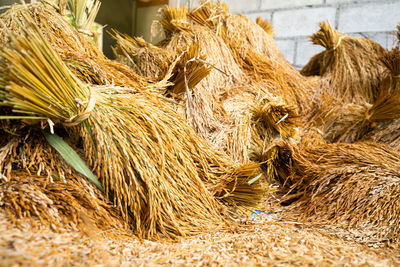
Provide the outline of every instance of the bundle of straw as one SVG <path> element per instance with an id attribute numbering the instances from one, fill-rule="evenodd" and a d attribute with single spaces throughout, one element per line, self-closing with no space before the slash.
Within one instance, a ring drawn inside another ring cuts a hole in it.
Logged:
<path id="1" fill-rule="evenodd" d="M 189 16 L 191 20 L 198 24 L 205 26 L 213 30 L 217 35 L 221 37 L 229 48 L 236 62 L 252 79 L 259 80 L 266 80 L 270 83 L 274 83 L 270 89 L 274 93 L 284 99 L 286 103 L 292 104 L 296 103 L 297 112 L 305 112 L 310 104 L 309 91 L 315 86 L 313 81 L 302 76 L 283 56 L 271 35 L 265 32 L 259 25 L 243 15 L 230 14 L 227 8 L 224 4 L 207 1 L 202 4 L 196 9 L 190 12 Z"/>
<path id="2" fill-rule="evenodd" d="M 400 211 L 400 203 L 398 197 L 400 190 L 399 180 L 400 176 L 400 168 L 398 162 L 400 155 L 389 147 L 382 144 L 365 143 L 349 144 L 338 143 L 307 146 L 299 146 L 286 142 L 277 144 L 279 157 L 275 165 L 277 169 L 276 175 L 274 180 L 280 185 L 282 196 L 281 200 L 303 219 L 316 224 L 337 223 L 346 227 L 356 228 L 361 227 L 365 233 L 371 231 L 376 239 L 387 240 L 394 240 L 399 233 Z"/>
<path id="3" fill-rule="evenodd" d="M 257 17 L 256 20 L 256 22 L 268 35 L 273 36 L 274 36 L 274 32 L 272 24 L 266 19 L 264 21 L 261 17 Z"/>
<path id="4" fill-rule="evenodd" d="M 312 35 L 311 39 L 314 44 L 324 46 L 326 50 L 314 56 L 302 70 L 302 74 L 308 76 L 316 75 L 321 76 L 321 81 L 320 90 L 326 93 L 331 97 L 341 102 L 362 104 L 363 103 L 368 103 L 372 104 L 379 95 L 378 88 L 386 69 L 381 60 L 384 54 L 384 49 L 377 43 L 369 39 L 347 36 L 333 29 L 329 23 L 321 22 L 319 31 Z"/>
<path id="5" fill-rule="evenodd" d="M 400 51 L 396 48 L 391 51 L 385 52 L 381 60 L 387 69 L 385 76 L 379 86 L 376 90 L 379 94 L 372 104 L 366 103 L 342 103 L 333 99 L 329 101 L 327 96 L 321 98 L 326 102 L 314 111 L 310 117 L 310 125 L 317 126 L 324 132 L 324 137 L 327 142 L 344 142 L 353 143 L 361 139 L 376 127 L 378 127 L 380 134 L 382 130 L 381 124 L 389 125 L 391 121 L 395 120 L 400 118 L 400 85 L 398 76 L 400 73 Z M 375 138 L 374 141 L 379 140 Z"/>
<path id="6" fill-rule="evenodd" d="M 50 226 L 53 230 L 75 229 L 77 228 L 87 235 L 92 235 L 101 231 L 106 231 L 112 229 L 119 231 L 128 228 L 122 219 L 118 216 L 118 212 L 93 185 L 83 179 L 77 179 L 72 176 L 66 182 L 59 180 L 53 181 L 45 176 L 41 176 L 30 174 L 25 171 L 13 171 L 11 180 L 6 182 L 0 183 L 0 202 L 2 207 L 6 212 L 9 218 L 18 226 L 28 218 L 33 226 L 39 228 Z M 37 218 L 39 223 L 32 219 Z"/>
<path id="7" fill-rule="evenodd" d="M 114 32 L 113 36 L 117 43 L 116 47 L 113 49 L 115 56 L 116 54 L 117 61 L 124 63 L 136 71 L 140 75 L 151 79 L 160 80 L 166 76 L 175 56 L 176 56 L 174 52 L 159 47 L 146 42 L 145 40 L 139 37 L 131 37 L 127 35 Z"/>
<path id="8" fill-rule="evenodd" d="M 260 183 L 258 165 L 254 164 L 236 168 L 228 157 L 211 149 L 175 112 L 174 107 L 157 94 L 141 92 L 137 90 L 111 87 L 89 87 L 71 73 L 31 18 L 25 17 L 29 27 L 24 30 L 24 39 L 11 34 L 9 44 L 1 49 L 1 56 L 7 60 L 5 69 L 7 85 L 3 90 L 2 105 L 12 108 L 14 119 L 23 118 L 33 120 L 41 120 L 44 127 L 54 124 L 63 126 L 73 138 L 81 139 L 87 163 L 100 179 L 104 188 L 121 213 L 126 222 L 130 222 L 137 235 L 146 238 L 153 238 L 162 235 L 172 238 L 210 230 L 226 222 L 221 213 L 224 208 L 220 201 L 216 201 L 215 196 L 234 207 L 241 206 L 252 208 L 262 199 L 263 190 Z"/>
<path id="9" fill-rule="evenodd" d="M 73 26 L 72 27 L 65 17 L 56 12 L 52 7 L 41 3 L 36 4 L 18 5 L 14 5 L 6 12 L 0 16 L 1 23 L 0 24 L 0 45 L 4 46 L 7 42 L 9 38 L 8 31 L 21 35 L 27 26 L 25 19 L 26 16 L 33 17 L 36 24 L 40 27 L 41 31 L 52 46 L 67 64 L 70 69 L 81 79 L 92 84 L 114 84 L 120 86 L 138 86 L 146 89 L 147 84 L 142 77 L 141 77 L 125 65 L 107 59 L 90 39 L 82 37 Z"/>
<path id="10" fill-rule="evenodd" d="M 375 126 L 363 139 L 364 140 L 388 144 L 398 151 L 400 151 L 400 134 L 399 136 L 400 120 L 400 55 L 399 46 L 386 53 L 382 60 L 385 65 L 388 69 L 389 73 L 380 86 L 381 95 L 369 112 L 368 115 L 370 119 L 376 121 Z"/>
<path id="11" fill-rule="evenodd" d="M 157 75 L 167 72 L 166 68 L 153 62 L 141 62 L 139 58 L 168 58 L 171 54 L 173 59 L 166 59 L 172 62 L 177 62 L 173 71 L 174 85 L 168 88 L 165 95 L 171 97 L 186 107 L 180 111 L 191 121 L 195 121 L 195 129 L 215 147 L 231 156 L 235 161 L 244 162 L 258 158 L 270 141 L 281 134 L 284 138 L 294 133 L 294 129 L 298 124 L 298 117 L 294 107 L 288 105 L 278 96 L 272 95 L 277 87 L 276 82 L 271 81 L 253 82 L 236 62 L 230 50 L 221 37 L 207 27 L 200 25 L 194 25 L 187 19 L 187 8 L 178 9 L 167 7 L 163 9 L 164 16 L 161 21 L 169 39 L 156 46 L 145 44 L 140 40 L 116 35 L 118 45 L 116 49 L 120 57 L 134 61 L 135 68 L 141 73 Z M 184 90 L 185 76 L 190 90 Z M 162 76 L 152 78 L 161 80 Z M 183 69 L 187 63 L 187 72 Z M 147 53 L 146 57 L 141 53 Z M 186 51 L 182 56 L 182 51 Z"/>
<path id="12" fill-rule="evenodd" d="M 94 21 L 101 6 L 101 2 L 97 0 L 68 0 L 68 6 L 71 12 L 74 19 L 74 25 L 78 30 L 89 34 L 93 26 Z"/>

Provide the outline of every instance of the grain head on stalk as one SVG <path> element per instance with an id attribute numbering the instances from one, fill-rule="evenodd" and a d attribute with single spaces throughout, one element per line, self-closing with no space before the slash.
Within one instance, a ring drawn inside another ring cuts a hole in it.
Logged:
<path id="1" fill-rule="evenodd" d="M 255 206 L 261 201 L 263 194 L 260 172 L 257 164 L 237 166 L 224 154 L 215 151 L 176 113 L 173 105 L 158 94 L 143 91 L 139 89 L 105 86 L 93 88 L 82 82 L 70 71 L 34 22 L 33 18 L 26 16 L 27 26 L 22 37 L 9 33 L 10 42 L 1 49 L 1 56 L 5 58 L 6 87 L 2 89 L 2 105 L 12 109 L 12 115 L 3 115 L 2 119 L 22 119 L 36 120 L 40 122 L 36 127 L 50 127 L 54 124 L 71 137 L 81 141 L 85 160 L 100 180 L 108 197 L 118 209 L 124 219 L 139 237 L 152 238 L 163 236 L 174 238 L 212 230 L 228 224 L 230 216 L 224 217 L 227 210 L 237 214 Z"/>
<path id="2" fill-rule="evenodd" d="M 10 219 L 17 227 L 27 220 L 31 222 L 33 227 L 38 228 L 44 228 L 49 227 L 56 231 L 62 231 L 66 229 L 78 229 L 87 235 L 93 235 L 101 231 L 106 232 L 112 230 L 121 232 L 128 229 L 127 225 L 120 216 L 118 212 L 99 190 L 98 190 L 89 182 L 80 177 L 68 176 L 68 181 L 57 180 L 53 180 L 49 177 L 28 173 L 30 172 L 20 170 L 12 172 L 12 179 L 6 182 L 0 183 L 0 202 L 2 207 Z"/>
<path id="3" fill-rule="evenodd" d="M 160 80 L 165 77 L 174 58 L 176 56 L 174 52 L 155 45 L 153 45 L 147 42 L 142 38 L 138 37 L 131 37 L 125 34 L 114 32 L 113 36 L 117 43 L 116 47 L 114 49 L 114 53 L 117 57 L 117 61 L 124 63 L 133 69 L 139 74 L 150 79 Z"/>

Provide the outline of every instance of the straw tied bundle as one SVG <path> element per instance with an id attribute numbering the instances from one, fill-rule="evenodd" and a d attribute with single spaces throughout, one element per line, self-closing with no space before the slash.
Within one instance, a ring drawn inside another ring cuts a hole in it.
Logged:
<path id="1" fill-rule="evenodd" d="M 234 214 L 241 208 L 254 208 L 261 199 L 263 192 L 260 182 L 259 168 L 255 164 L 237 167 L 223 154 L 213 151 L 175 112 L 174 107 L 158 95 L 140 92 L 135 89 L 127 89 L 111 87 L 89 87 L 72 74 L 31 19 L 26 18 L 29 23 L 22 39 L 10 34 L 10 42 L 0 50 L 6 61 L 2 72 L 6 74 L 0 96 L 2 105 L 12 109 L 12 114 L 3 114 L 2 119 L 25 119 L 35 127 L 34 120 L 42 121 L 37 127 L 55 124 L 68 132 L 72 139 L 81 140 L 87 163 L 100 179 L 105 191 L 119 210 L 126 222 L 129 222 L 137 235 L 146 238 L 153 238 L 163 235 L 172 238 L 210 230 L 229 221 L 224 215 L 227 205 Z"/>
<path id="2" fill-rule="evenodd" d="M 389 71 L 380 88 L 381 94 L 380 101 L 375 102 L 376 109 L 371 109 L 375 112 L 372 114 L 377 119 L 379 119 L 379 123 L 376 123 L 375 127 L 362 139 L 365 140 L 388 144 L 398 151 L 400 151 L 400 130 L 399 132 L 400 124 L 400 54 L 399 45 L 386 53 L 382 60 Z M 400 38 L 400 34 L 398 32 L 398 38 Z"/>
<path id="3" fill-rule="evenodd" d="M 373 103 L 379 94 L 377 90 L 386 70 L 384 64 L 380 61 L 384 54 L 384 49 L 377 43 L 369 39 L 347 36 L 333 29 L 329 23 L 321 22 L 319 31 L 312 35 L 311 39 L 314 44 L 324 46 L 326 50 L 314 56 L 302 70 L 301 73 L 307 76 L 312 76 L 317 75 L 321 77 L 319 91 L 316 92 L 318 97 L 324 97 L 324 93 L 337 100 L 347 103 Z"/>
<path id="4" fill-rule="evenodd" d="M 400 203 L 399 199 L 400 187 L 400 168 L 398 163 L 400 155 L 389 147 L 382 144 L 367 143 L 347 144 L 342 143 L 299 146 L 287 142 L 277 143 L 278 156 L 274 164 L 276 171 L 274 180 L 281 186 L 281 201 L 289 206 L 290 210 L 296 213 L 304 220 L 318 224 L 326 224 L 339 223 L 352 228 L 362 227 L 365 235 L 371 234 L 374 239 L 396 241 L 400 230 Z"/>
<path id="5" fill-rule="evenodd" d="M 61 57 L 74 74 L 84 81 L 93 84 L 111 84 L 119 86 L 136 86 L 146 88 L 147 84 L 142 77 L 137 74 L 125 65 L 107 59 L 101 51 L 96 47 L 92 41 L 80 35 L 76 29 L 67 21 L 65 17 L 55 11 L 51 6 L 41 3 L 34 4 L 14 5 L 8 10 L 0 16 L 2 22 L 0 25 L 0 44 L 3 45 L 7 43 L 9 37 L 6 31 L 10 30 L 16 34 L 23 35 L 23 31 L 27 24 L 24 17 L 32 17 L 41 30 L 43 34 L 50 43 L 52 47 Z"/>
<path id="6" fill-rule="evenodd" d="M 324 137 L 327 142 L 344 142 L 353 143 L 361 139 L 390 144 L 397 141 L 396 131 L 392 131 L 396 128 L 396 120 L 400 118 L 400 81 L 399 77 L 400 71 L 400 52 L 398 48 L 395 48 L 391 51 L 386 51 L 382 54 L 381 63 L 386 67 L 386 71 L 382 74 L 381 81 L 374 90 L 378 96 L 370 103 L 362 101 L 355 103 L 344 103 L 333 98 L 325 97 L 321 106 L 311 116 L 311 125 L 318 126 L 324 133 Z M 390 132 L 386 128 L 391 128 Z"/>
<path id="7" fill-rule="evenodd" d="M 266 32 L 260 25 L 245 16 L 238 14 L 231 14 L 225 4 L 203 1 L 204 3 L 197 8 L 191 11 L 188 15 L 189 19 L 195 23 L 209 28 L 222 38 L 234 58 L 237 65 L 244 71 L 251 81 L 258 81 L 261 86 L 267 87 L 270 92 L 280 97 L 287 103 L 293 105 L 297 112 L 306 112 L 310 103 L 309 92 L 315 85 L 311 80 L 302 76 L 284 57 L 271 35 Z"/>
<path id="8" fill-rule="evenodd" d="M 236 161 L 245 162 L 252 160 L 258 161 L 264 150 L 272 140 L 281 136 L 286 138 L 295 136 L 295 128 L 299 123 L 296 108 L 288 105 L 281 98 L 280 94 L 274 96 L 275 81 L 254 82 L 237 63 L 229 47 L 219 35 L 204 25 L 193 24 L 188 17 L 188 12 L 185 7 L 181 9 L 167 7 L 162 10 L 163 16 L 161 22 L 167 34 L 168 38 L 157 46 L 147 44 L 140 39 L 134 39 L 119 35 L 115 35 L 118 45 L 116 49 L 120 60 L 126 61 L 133 60 L 132 66 L 141 73 L 160 80 L 168 70 L 163 64 L 154 64 L 159 61 L 174 62 L 179 60 L 174 71 L 174 85 L 167 88 L 165 95 L 173 98 L 186 108 L 180 111 L 187 117 L 188 121 L 196 121 L 194 128 L 216 148 L 227 153 Z M 144 62 L 140 58 L 154 58 L 156 61 Z M 183 85 L 184 75 L 188 82 L 188 91 Z M 190 52 L 195 47 L 196 53 Z M 264 30 L 260 28 L 261 33 L 265 34 Z M 182 57 L 181 51 L 186 51 Z"/>

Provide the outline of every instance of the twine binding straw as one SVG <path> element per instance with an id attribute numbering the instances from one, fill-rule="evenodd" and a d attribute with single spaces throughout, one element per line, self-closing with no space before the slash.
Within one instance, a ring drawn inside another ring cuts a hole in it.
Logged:
<path id="1" fill-rule="evenodd" d="M 79 125 L 79 124 L 88 119 L 96 104 L 96 94 L 95 90 L 89 88 L 90 92 L 88 103 L 85 110 L 83 112 L 79 113 L 75 116 L 67 120 L 63 123 L 66 126 L 71 127 Z"/>

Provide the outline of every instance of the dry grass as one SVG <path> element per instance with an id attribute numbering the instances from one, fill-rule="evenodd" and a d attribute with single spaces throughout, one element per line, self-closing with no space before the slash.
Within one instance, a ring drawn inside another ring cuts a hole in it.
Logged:
<path id="1" fill-rule="evenodd" d="M 264 29 L 265 32 L 271 36 L 274 36 L 274 32 L 272 24 L 266 19 L 264 21 L 261 17 L 257 17 L 256 22 L 260 27 Z"/>
<path id="2" fill-rule="evenodd" d="M 368 135 L 372 132 L 376 132 L 372 135 L 376 135 L 378 130 L 384 135 L 382 131 L 386 131 L 379 126 L 383 124 L 387 127 L 391 121 L 396 121 L 400 116 L 400 101 L 399 103 L 400 85 L 398 76 L 400 73 L 400 53 L 397 47 L 392 50 L 385 52 L 381 60 L 387 69 L 382 75 L 380 84 L 375 90 L 378 94 L 374 101 L 370 103 L 363 101 L 352 103 L 344 103 L 336 98 L 330 97 L 325 93 L 321 98 L 321 102 L 318 107 L 309 115 L 309 125 L 318 127 L 324 133 L 324 137 L 327 142 L 344 142 L 353 143 L 363 138 Z M 377 137 L 370 140 L 379 141 Z M 393 139 L 390 136 L 385 138 Z"/>
<path id="3" fill-rule="evenodd" d="M 348 36 L 333 29 L 329 23 L 321 22 L 319 31 L 312 35 L 311 39 L 314 44 L 323 46 L 326 50 L 314 56 L 302 70 L 302 74 L 309 76 L 317 75 L 321 77 L 321 83 L 319 89 L 318 94 L 323 96 L 325 93 L 329 96 L 340 102 L 351 103 L 373 103 L 379 94 L 378 88 L 386 70 L 385 66 L 382 64 L 381 59 L 384 55 L 384 49 L 377 43 L 368 39 Z"/>
<path id="4" fill-rule="evenodd" d="M 135 70 L 140 75 L 152 79 L 160 80 L 166 76 L 175 55 L 173 52 L 148 43 L 143 39 L 139 37 L 132 37 L 114 32 L 113 36 L 117 43 L 117 45 L 114 50 L 117 60 L 125 64 Z"/>
<path id="5" fill-rule="evenodd" d="M 176 266 L 194 265 L 198 264 L 207 266 L 218 265 L 241 266 L 245 265 L 298 266 L 316 265 L 331 266 L 341 265 L 384 266 L 395 266 L 399 264 L 398 249 L 373 249 L 351 242 L 346 242 L 325 231 L 305 225 L 280 222 L 271 214 L 232 231 L 221 231 L 211 234 L 206 234 L 193 238 L 186 238 L 173 243 L 161 240 L 157 242 L 147 241 L 141 242 L 130 236 L 108 237 L 106 232 L 101 232 L 88 238 L 76 232 L 54 233 L 45 229 L 41 231 L 32 231 L 27 224 L 21 230 L 13 228 L 9 225 L 3 213 L 0 213 L 0 246 L 3 250 L 0 254 L 0 263 L 6 265 L 92 265 L 123 266 L 130 265 L 145 266 L 149 265 Z"/>
<path id="6" fill-rule="evenodd" d="M 50 176 L 44 176 L 32 175 L 24 171 L 14 171 L 10 181 L 3 181 L 0 185 L 0 202 L 7 215 L 16 226 L 20 228 L 22 223 L 27 220 L 31 223 L 33 227 L 38 229 L 45 228 L 49 226 L 56 231 L 61 231 L 66 228 L 73 229 L 78 229 L 83 233 L 89 235 L 95 234 L 99 231 L 106 231 L 110 229 L 128 230 L 128 227 L 119 215 L 117 211 L 94 186 L 75 173 L 74 176 L 68 176 L 66 180 L 56 180 Z"/>
<path id="7" fill-rule="evenodd" d="M 305 146 L 285 142 L 277 144 L 278 157 L 272 164 L 275 169 L 273 180 L 281 186 L 281 201 L 288 206 L 303 220 L 319 225 L 339 225 L 353 229 L 360 227 L 367 233 L 372 231 L 371 235 L 375 240 L 397 242 L 399 231 L 400 205 L 398 197 L 400 188 L 399 183 L 400 168 L 398 162 L 400 155 L 389 147 L 382 144 L 367 143 L 347 144 L 340 143 Z"/>
<path id="8" fill-rule="evenodd" d="M 189 15 L 190 19 L 199 24 L 207 27 L 213 30 L 217 36 L 221 36 L 224 41 L 230 50 L 236 62 L 241 68 L 251 79 L 260 80 L 264 80 L 267 82 L 263 86 L 268 86 L 269 91 L 281 97 L 287 103 L 295 106 L 297 112 L 306 112 L 310 103 L 309 93 L 315 85 L 312 81 L 304 77 L 284 58 L 272 37 L 261 27 L 250 19 L 242 15 L 238 15 L 230 14 L 227 9 L 223 4 L 205 1 L 200 7 L 192 11 Z"/>
<path id="9" fill-rule="evenodd" d="M 125 65 L 107 59 L 99 49 L 89 40 L 79 35 L 76 29 L 70 25 L 68 21 L 51 7 L 45 4 L 37 3 L 39 4 L 18 5 L 14 5 L 2 15 L 0 17 L 2 24 L 0 24 L 0 44 L 3 45 L 8 41 L 8 34 L 4 27 L 16 34 L 22 34 L 27 24 L 23 16 L 33 17 L 36 23 L 40 28 L 45 37 L 56 51 L 79 78 L 89 83 L 96 84 L 113 84 L 121 86 L 126 86 L 146 88 L 146 84 L 143 78 L 141 77 Z"/>
<path id="10" fill-rule="evenodd" d="M 155 79 L 162 79 L 168 70 L 162 65 L 156 64 L 158 59 L 148 62 L 141 62 L 140 58 L 161 58 L 166 59 L 170 62 L 178 62 L 173 73 L 177 73 L 174 85 L 168 88 L 166 95 L 181 104 L 180 112 L 190 120 L 194 117 L 196 131 L 205 138 L 216 148 L 227 153 L 236 161 L 247 162 L 251 159 L 259 159 L 258 155 L 268 146 L 270 141 L 280 135 L 284 138 L 294 137 L 295 133 L 294 129 L 299 123 L 296 105 L 290 106 L 285 103 L 286 94 L 282 94 L 280 83 L 285 83 L 284 78 L 275 79 L 273 73 L 269 74 L 270 79 L 255 81 L 238 62 L 225 40 L 204 22 L 203 25 L 193 25 L 188 18 L 187 9 L 163 8 L 164 17 L 161 21 L 169 38 L 156 46 L 144 43 L 140 40 L 120 36 L 116 36 L 119 46 L 115 49 L 124 60 L 132 59 L 138 72 L 149 74 Z M 190 84 L 190 93 L 186 90 L 182 90 L 182 64 L 188 61 L 192 58 L 200 57 L 202 61 L 213 66 L 208 75 L 197 75 L 194 68 L 187 71 L 188 82 L 194 81 L 195 86 Z M 182 56 L 181 52 L 197 46 L 199 51 L 195 53 L 187 53 Z M 268 70 L 262 70 L 263 66 L 259 66 L 259 70 L 268 76 Z M 191 19 L 197 22 L 195 16 L 189 14 Z M 260 27 L 261 33 L 266 33 Z M 168 55 L 175 55 L 172 59 Z"/>

